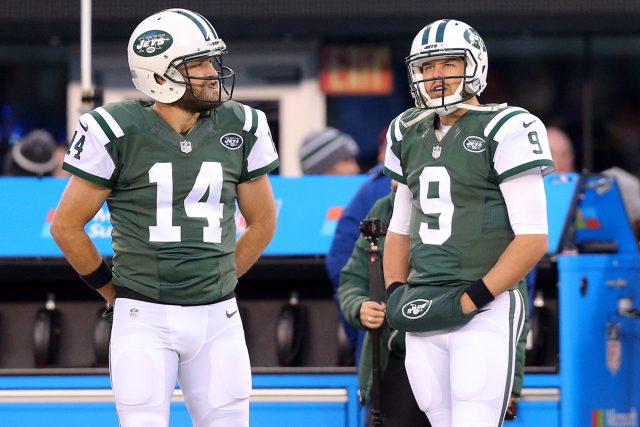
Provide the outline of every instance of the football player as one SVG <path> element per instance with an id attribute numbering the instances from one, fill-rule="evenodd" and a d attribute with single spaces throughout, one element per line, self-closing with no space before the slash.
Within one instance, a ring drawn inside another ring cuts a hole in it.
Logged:
<path id="1" fill-rule="evenodd" d="M 110 374 L 121 426 L 168 426 L 171 397 L 178 379 L 194 426 L 248 426 L 251 373 L 244 333 L 234 293 L 237 280 L 256 261 L 276 231 L 274 199 L 267 173 L 280 165 L 264 112 L 231 100 L 235 73 L 222 62 L 227 47 L 207 18 L 189 10 L 169 8 L 144 19 L 133 32 L 128 45 L 128 59 L 134 85 L 151 100 L 118 102 L 100 107 L 81 116 L 65 158 L 64 169 L 73 174 L 58 205 L 51 230 L 65 257 L 88 285 L 99 292 L 114 307 L 110 352 Z M 107 200 L 113 228 L 113 270 L 103 261 L 83 227 Z M 236 243 L 234 216 L 236 202 L 247 223 L 246 230 Z"/>
<path id="2" fill-rule="evenodd" d="M 406 333 L 406 369 L 418 404 L 435 427 L 501 426 L 512 391 L 516 349 L 525 314 L 522 296 L 517 286 L 546 251 L 548 230 L 543 176 L 554 169 L 543 122 L 525 109 L 501 105 L 480 105 L 478 97 L 486 86 L 488 62 L 486 46 L 477 32 L 463 22 L 446 19 L 427 24 L 416 36 L 406 61 L 411 91 L 417 106 L 406 111 L 391 122 L 387 137 L 386 174 L 400 182 L 385 244 L 384 271 L 387 290 L 387 317 L 392 326 Z"/>

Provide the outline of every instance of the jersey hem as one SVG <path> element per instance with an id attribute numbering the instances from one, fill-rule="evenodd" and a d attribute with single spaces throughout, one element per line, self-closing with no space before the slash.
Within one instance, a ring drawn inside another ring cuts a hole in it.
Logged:
<path id="1" fill-rule="evenodd" d="M 231 299 L 235 297 L 235 293 L 233 290 L 227 294 L 215 300 L 193 304 L 189 303 L 187 304 L 183 303 L 169 302 L 162 301 L 144 294 L 139 293 L 132 289 L 125 286 L 116 286 L 116 298 L 124 298 L 157 304 L 180 306 L 199 306 L 215 304 L 221 302 Z"/>
<path id="2" fill-rule="evenodd" d="M 499 175 L 498 176 L 498 183 L 501 183 L 505 180 L 518 174 L 528 170 L 532 169 L 537 166 L 541 167 L 549 166 L 554 167 L 553 161 L 545 159 L 543 160 L 537 160 L 523 164 L 508 170 Z"/>
<path id="3" fill-rule="evenodd" d="M 67 163 L 63 163 L 62 169 L 74 175 L 78 176 L 91 182 L 109 188 L 113 188 L 113 183 L 110 181 L 103 178 L 92 175 L 80 169 L 70 165 Z"/>

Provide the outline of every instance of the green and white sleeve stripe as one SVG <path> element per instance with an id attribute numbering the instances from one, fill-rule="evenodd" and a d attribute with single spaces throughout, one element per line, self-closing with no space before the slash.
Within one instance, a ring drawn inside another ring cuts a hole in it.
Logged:
<path id="1" fill-rule="evenodd" d="M 278 155 L 275 148 L 270 131 L 265 113 L 259 110 L 244 106 L 245 112 L 245 122 L 242 130 L 253 133 L 256 137 L 256 140 L 248 155 L 246 165 L 247 168 L 245 176 L 246 180 L 252 179 L 256 177 L 267 173 L 276 168 L 279 164 Z"/>
<path id="2" fill-rule="evenodd" d="M 257 110 L 254 109 L 246 105 L 243 105 L 244 112 L 245 116 L 245 120 L 243 126 L 243 130 L 250 133 L 255 134 L 258 125 L 258 121 Z"/>
<path id="3" fill-rule="evenodd" d="M 391 123 L 387 132 L 387 143 L 384 166 L 386 175 L 401 183 L 406 184 L 406 179 L 404 178 L 400 158 L 395 154 L 400 152 L 400 143 L 402 140 L 402 134 L 400 126 L 401 124 L 400 116 L 397 116 Z"/>
<path id="4" fill-rule="evenodd" d="M 104 108 L 101 107 L 81 116 L 76 128 L 75 137 L 71 144 L 70 153 L 65 156 L 63 169 L 90 181 L 108 187 L 112 186 L 111 179 L 116 166 L 105 146 L 110 142 L 123 136 L 124 132 L 115 120 Z"/>
<path id="5" fill-rule="evenodd" d="M 509 108 L 495 116 L 485 128 L 484 133 L 489 141 L 494 141 L 498 143 L 493 160 L 493 166 L 498 175 L 498 181 L 502 182 L 509 178 L 531 169 L 540 168 L 543 175 L 553 172 L 554 167 L 548 142 L 546 128 L 539 118 L 520 108 Z"/>
<path id="6" fill-rule="evenodd" d="M 509 107 L 495 116 L 486 126 L 484 132 L 485 137 L 489 140 L 493 140 L 498 132 L 507 121 L 516 115 L 528 113 L 525 109 L 517 107 Z"/>

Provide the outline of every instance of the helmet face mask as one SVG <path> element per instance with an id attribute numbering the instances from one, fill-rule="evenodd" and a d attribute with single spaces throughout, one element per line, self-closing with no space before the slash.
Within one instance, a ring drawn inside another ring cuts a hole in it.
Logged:
<path id="1" fill-rule="evenodd" d="M 167 71 L 162 77 L 174 84 L 182 84 L 191 88 L 191 94 L 198 101 L 220 103 L 232 98 L 233 91 L 235 83 L 235 74 L 233 70 L 227 66 L 223 65 L 222 55 L 209 55 L 191 55 L 187 57 L 175 58 L 171 63 Z M 193 84 L 205 84 L 209 81 L 218 81 L 218 99 L 204 99 L 197 96 L 193 89 Z M 190 63 L 208 60 L 216 71 L 216 76 L 204 76 L 206 77 L 193 76 L 189 74 L 189 65 Z M 231 82 L 229 88 L 225 83 L 229 78 Z"/>
<path id="2" fill-rule="evenodd" d="M 488 65 L 486 48 L 483 41 L 475 30 L 466 24 L 459 21 L 449 20 L 440 20 L 426 26 L 417 34 L 413 41 L 410 54 L 405 61 L 408 73 L 410 90 L 418 108 L 435 109 L 438 114 L 449 114 L 457 110 L 460 104 L 480 94 L 486 86 L 486 80 Z M 463 75 L 447 76 L 438 76 L 433 78 L 425 79 L 423 75 L 423 68 L 425 64 L 433 60 L 453 57 L 460 58 L 464 61 L 464 71 Z M 460 83 L 452 95 L 445 96 L 444 91 L 441 96 L 433 98 L 429 95 L 426 89 L 426 84 L 435 80 L 440 80 L 444 86 L 446 80 L 461 79 Z"/>
<path id="3" fill-rule="evenodd" d="M 181 99 L 189 86 L 191 94 L 196 99 L 203 102 L 221 103 L 231 98 L 235 82 L 235 75 L 232 69 L 222 64 L 222 56 L 227 53 L 226 46 L 209 21 L 197 13 L 182 9 L 168 9 L 155 14 L 142 21 L 133 32 L 129 42 L 128 59 L 134 85 L 142 92 L 156 101 L 164 103 L 173 103 Z M 201 99 L 194 93 L 193 86 L 197 83 L 203 84 L 212 80 L 218 81 L 218 99 Z M 189 64 L 209 59 L 218 74 L 202 77 L 189 75 Z"/>

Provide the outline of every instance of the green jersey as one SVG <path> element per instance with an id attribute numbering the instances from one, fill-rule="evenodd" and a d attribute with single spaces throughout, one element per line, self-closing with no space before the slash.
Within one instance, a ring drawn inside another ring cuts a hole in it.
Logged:
<path id="1" fill-rule="evenodd" d="M 385 163 L 385 174 L 409 187 L 412 194 L 412 212 L 409 235 L 411 243 L 409 284 L 439 284 L 464 281 L 475 281 L 489 271 L 514 237 L 504 200 L 499 185 L 506 179 L 533 168 L 540 168 L 543 174 L 553 172 L 553 166 L 545 127 L 539 119 L 521 108 L 511 107 L 492 112 L 468 111 L 456 121 L 440 140 L 436 134 L 435 121 L 436 115 L 423 109 L 409 109 L 391 122 L 387 140 L 388 145 Z"/>
<path id="2" fill-rule="evenodd" d="M 212 302 L 233 291 L 237 282 L 235 260 L 235 213 L 238 184 L 268 173 L 280 164 L 264 113 L 233 101 L 226 102 L 219 108 L 201 116 L 194 127 L 185 135 L 178 133 L 160 117 L 149 102 L 126 101 L 105 105 L 81 116 L 65 160 L 64 169 L 78 176 L 111 189 L 107 202 L 113 228 L 113 283 L 164 303 L 188 305 Z"/>

